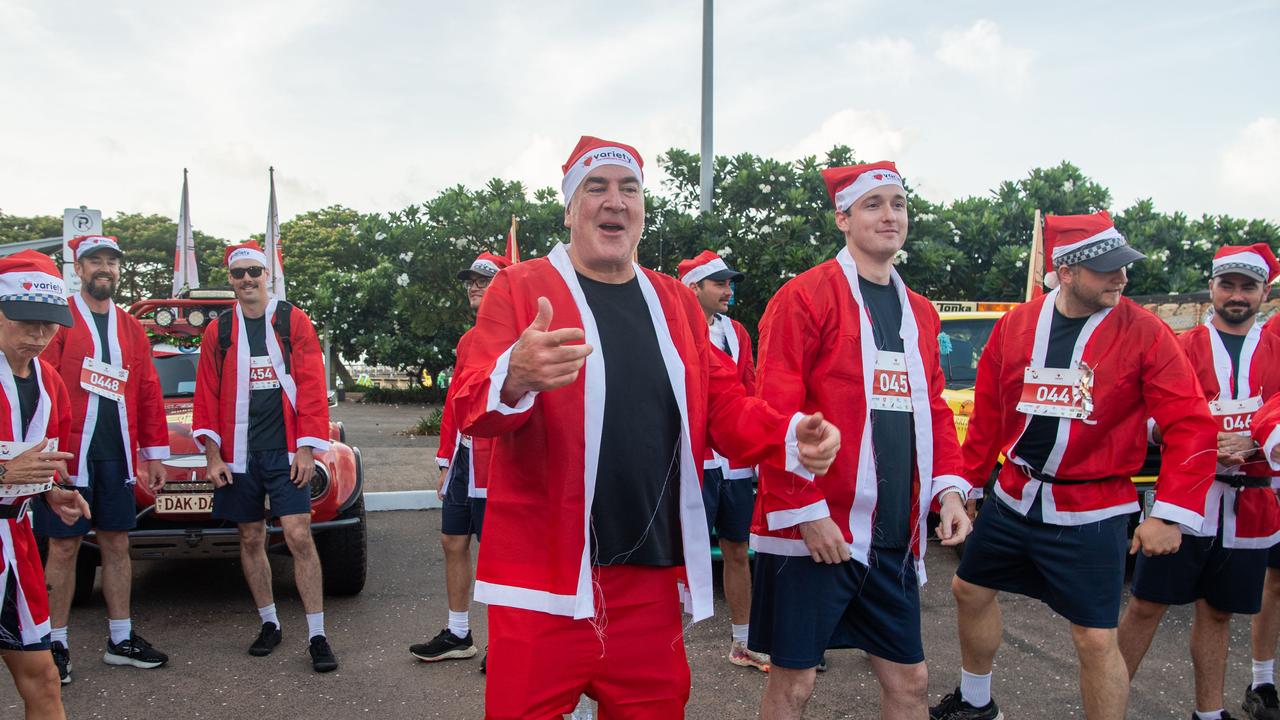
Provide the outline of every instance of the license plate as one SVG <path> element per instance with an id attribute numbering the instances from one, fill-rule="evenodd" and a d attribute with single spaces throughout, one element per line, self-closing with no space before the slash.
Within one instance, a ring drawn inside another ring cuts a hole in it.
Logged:
<path id="1" fill-rule="evenodd" d="M 161 494 L 156 496 L 155 510 L 156 514 L 200 514 L 212 512 L 213 498 L 213 493 L 176 493 L 174 494 Z"/>

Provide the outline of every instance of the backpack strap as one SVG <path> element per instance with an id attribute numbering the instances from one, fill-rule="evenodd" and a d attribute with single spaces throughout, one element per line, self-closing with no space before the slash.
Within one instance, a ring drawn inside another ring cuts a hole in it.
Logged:
<path id="1" fill-rule="evenodd" d="M 277 302 L 275 314 L 272 320 L 272 325 L 278 336 L 281 346 L 284 368 L 286 373 L 291 373 L 291 317 L 293 305 L 287 301 L 281 300 Z"/>
<path id="2" fill-rule="evenodd" d="M 225 356 L 227 352 L 231 347 L 232 331 L 236 311 L 234 307 L 230 310 L 219 314 L 219 316 L 215 321 L 218 325 L 217 329 L 218 333 L 218 346 L 220 351 L 216 365 L 219 377 L 221 376 L 222 368 Z"/>

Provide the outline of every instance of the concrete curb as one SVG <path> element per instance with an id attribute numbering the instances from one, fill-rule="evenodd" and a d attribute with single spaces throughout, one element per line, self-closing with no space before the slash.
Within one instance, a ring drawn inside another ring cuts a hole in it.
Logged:
<path id="1" fill-rule="evenodd" d="M 364 498 L 366 511 L 422 510 L 442 507 L 442 503 L 435 491 L 389 491 L 365 493 Z"/>

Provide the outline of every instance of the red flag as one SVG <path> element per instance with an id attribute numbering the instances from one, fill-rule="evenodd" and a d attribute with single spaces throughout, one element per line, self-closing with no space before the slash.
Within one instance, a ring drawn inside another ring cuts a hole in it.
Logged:
<path id="1" fill-rule="evenodd" d="M 1043 284 L 1046 266 L 1046 251 L 1043 240 L 1043 224 L 1041 211 L 1037 209 L 1034 216 L 1033 234 L 1030 253 L 1028 259 L 1028 274 L 1024 301 L 1030 301 L 1044 294 Z"/>
<path id="2" fill-rule="evenodd" d="M 514 264 L 520 261 L 517 236 L 519 224 L 517 217 L 513 214 L 511 217 L 511 223 L 504 253 L 507 260 Z"/>

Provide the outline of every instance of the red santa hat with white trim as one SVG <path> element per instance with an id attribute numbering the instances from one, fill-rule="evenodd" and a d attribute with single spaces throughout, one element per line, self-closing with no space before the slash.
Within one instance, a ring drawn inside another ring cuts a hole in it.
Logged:
<path id="1" fill-rule="evenodd" d="M 69 241 L 68 246 L 73 252 L 74 260 L 78 261 L 82 258 L 101 251 L 112 251 L 119 256 L 123 254 L 116 237 L 99 235 L 88 235 L 84 236 L 78 236 Z"/>
<path id="2" fill-rule="evenodd" d="M 224 254 L 224 265 L 229 268 L 234 262 L 245 260 L 256 262 L 264 267 L 268 267 L 267 257 L 259 244 L 253 240 L 227 247 Z"/>
<path id="3" fill-rule="evenodd" d="M 608 165 L 615 165 L 630 169 L 643 188 L 643 159 L 635 148 L 627 144 L 602 139 L 590 136 L 582 136 L 570 155 L 568 160 L 562 167 L 563 172 L 562 189 L 565 205 L 568 205 L 576 190 L 594 169 Z"/>
<path id="4" fill-rule="evenodd" d="M 837 211 L 844 212 L 865 194 L 877 188 L 889 185 L 898 187 L 905 193 L 904 182 L 894 163 L 890 161 L 879 162 L 850 166 L 829 168 L 822 170 L 822 175 L 827 187 L 828 193 Z"/>
<path id="5" fill-rule="evenodd" d="M 481 252 L 468 268 L 458 271 L 457 280 L 468 280 L 473 274 L 488 278 L 492 278 L 502 269 L 508 267 L 512 264 L 506 257 L 487 252 Z"/>
<path id="6" fill-rule="evenodd" d="M 25 250 L 0 259 L 0 310 L 7 319 L 18 321 L 51 322 L 70 328 L 73 324 L 67 297 L 67 290 L 59 269 L 49 257 L 34 250 Z"/>
<path id="7" fill-rule="evenodd" d="M 1246 246 L 1223 246 L 1216 253 L 1213 260 L 1211 277 L 1234 273 L 1243 274 L 1265 284 L 1273 283 L 1280 274 L 1280 262 L 1269 245 L 1261 242 Z"/>
<path id="8" fill-rule="evenodd" d="M 1114 272 L 1146 257 L 1127 243 L 1126 238 L 1117 231 L 1108 212 L 1101 211 L 1087 215 L 1050 215 L 1045 218 L 1044 233 L 1045 271 L 1044 283 L 1052 289 L 1059 285 L 1054 267 L 1080 265 L 1096 272 Z"/>
<path id="9" fill-rule="evenodd" d="M 687 285 L 699 282 L 703 280 L 724 280 L 739 281 L 744 278 L 744 274 L 729 266 L 717 253 L 710 250 L 705 250 L 693 258 L 683 260 L 678 264 L 677 275 L 681 283 Z"/>

